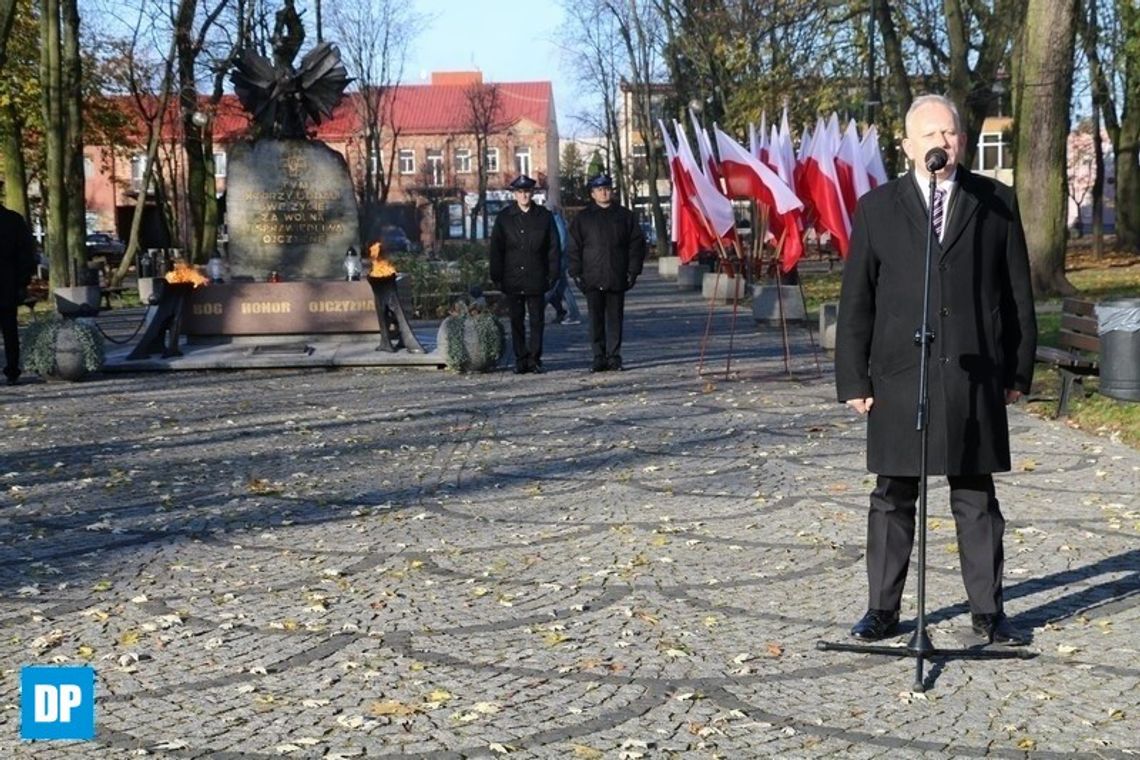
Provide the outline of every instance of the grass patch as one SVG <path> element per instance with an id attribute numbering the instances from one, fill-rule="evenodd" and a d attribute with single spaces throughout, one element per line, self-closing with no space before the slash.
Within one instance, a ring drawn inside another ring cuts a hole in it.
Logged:
<path id="1" fill-rule="evenodd" d="M 1099 378 L 1090 377 L 1075 385 L 1069 404 L 1069 414 L 1065 421 L 1071 426 L 1093 434 L 1105 436 L 1140 450 L 1140 403 L 1116 400 L 1098 393 Z M 1039 366 L 1035 374 L 1032 392 L 1027 407 L 1028 411 L 1038 417 L 1051 418 L 1055 413 L 1061 385 L 1060 374 L 1055 369 Z"/>

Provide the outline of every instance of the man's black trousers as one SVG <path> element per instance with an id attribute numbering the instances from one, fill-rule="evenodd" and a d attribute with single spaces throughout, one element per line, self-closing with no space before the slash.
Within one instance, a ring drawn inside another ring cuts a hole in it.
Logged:
<path id="1" fill-rule="evenodd" d="M 1005 523 L 996 498 L 992 475 L 949 476 L 951 510 L 955 521 L 961 570 L 972 614 L 1002 612 L 1003 538 Z M 918 477 L 880 476 L 870 497 L 870 509 L 868 518 L 867 565 L 869 588 L 869 608 L 895 611 L 899 608 L 914 539 L 916 503 L 919 493 Z"/>
<path id="2" fill-rule="evenodd" d="M 625 293 L 618 291 L 607 291 L 590 289 L 585 291 L 589 314 L 591 338 L 594 360 L 620 358 Z"/>
<path id="3" fill-rule="evenodd" d="M 17 306 L 0 305 L 0 329 L 4 340 L 6 362 L 3 374 L 10 378 L 17 378 L 20 373 L 20 355 L 17 310 Z"/>
<path id="4" fill-rule="evenodd" d="M 510 317 L 512 337 L 512 345 L 515 356 L 516 366 L 523 368 L 530 368 L 541 363 L 546 300 L 544 294 L 532 295 L 506 294 Z M 529 322 L 529 336 L 527 332 L 527 322 Z"/>

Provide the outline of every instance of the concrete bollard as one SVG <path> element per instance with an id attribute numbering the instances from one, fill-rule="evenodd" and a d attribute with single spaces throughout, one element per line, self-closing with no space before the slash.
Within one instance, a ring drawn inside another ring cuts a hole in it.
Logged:
<path id="1" fill-rule="evenodd" d="M 698 290 L 702 288 L 702 280 L 704 275 L 707 270 L 699 265 L 690 264 L 678 265 L 677 280 L 677 285 L 679 290 Z"/>
<path id="2" fill-rule="evenodd" d="M 758 322 L 778 322 L 781 318 L 781 299 L 783 316 L 786 321 L 802 321 L 806 319 L 806 309 L 800 288 L 794 285 L 756 285 L 753 289 L 753 317 Z"/>
<path id="3" fill-rule="evenodd" d="M 679 258 L 675 256 L 667 256 L 658 258 L 658 272 L 661 277 L 668 279 L 674 279 L 678 276 Z"/>

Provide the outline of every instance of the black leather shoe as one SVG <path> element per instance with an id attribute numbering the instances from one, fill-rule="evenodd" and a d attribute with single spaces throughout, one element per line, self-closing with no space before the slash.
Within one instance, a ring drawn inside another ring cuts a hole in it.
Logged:
<path id="1" fill-rule="evenodd" d="M 622 371 L 623 369 L 622 360 L 620 356 L 612 356 L 607 359 L 606 366 L 607 370 L 612 371 Z"/>
<path id="2" fill-rule="evenodd" d="M 530 371 L 529 366 L 520 364 L 515 366 L 514 370 L 514 374 L 524 374 Z"/>
<path id="3" fill-rule="evenodd" d="M 1012 625 L 1003 613 L 992 613 L 990 614 L 971 614 L 971 622 L 974 633 L 992 643 L 1008 646 L 1023 646 L 1030 643 L 1030 637 Z"/>
<path id="4" fill-rule="evenodd" d="M 897 610 L 892 611 L 884 610 L 869 609 L 860 621 L 855 624 L 850 631 L 851 636 L 862 641 L 877 641 L 897 633 L 899 618 L 899 614 Z"/>
<path id="5" fill-rule="evenodd" d="M 601 372 L 607 370 L 607 365 L 606 360 L 602 357 L 598 357 L 593 360 L 591 368 L 591 372 Z"/>

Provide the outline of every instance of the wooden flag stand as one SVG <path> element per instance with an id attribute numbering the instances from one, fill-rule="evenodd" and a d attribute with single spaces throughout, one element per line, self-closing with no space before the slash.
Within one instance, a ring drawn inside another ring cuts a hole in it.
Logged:
<path id="1" fill-rule="evenodd" d="M 745 286 L 750 285 L 751 275 L 758 278 L 764 270 L 766 261 L 763 250 L 763 242 L 768 230 L 768 208 L 753 202 L 754 233 L 749 257 L 745 259 L 737 244 L 737 259 L 745 276 Z M 795 379 L 791 366 L 791 343 L 789 335 L 787 314 L 783 297 L 780 259 L 788 231 L 784 230 L 768 264 L 775 273 L 779 319 L 781 331 L 784 362 L 784 378 Z M 704 370 L 704 362 L 711 331 L 711 327 L 720 275 L 718 270 L 710 302 L 698 365 L 698 375 L 703 376 L 720 373 Z M 736 324 L 740 299 L 734 293 L 729 345 L 723 379 L 728 380 L 731 374 L 731 364 Z M 822 376 L 818 346 L 809 319 L 806 325 L 815 365 L 815 377 Z M 732 266 L 726 250 L 717 236 L 713 235 L 706 219 L 706 227 L 717 244 L 718 259 L 721 269 Z M 806 301 L 801 279 L 797 281 L 801 297 Z"/>

